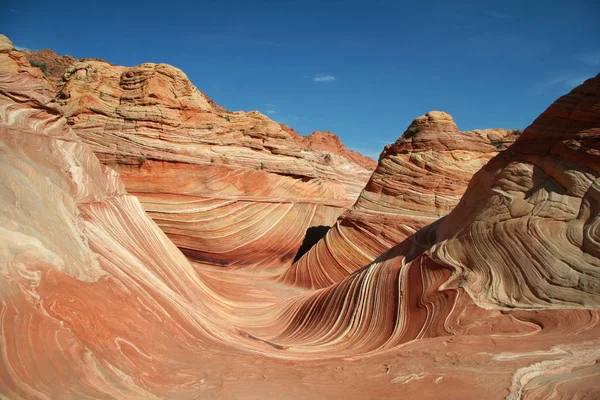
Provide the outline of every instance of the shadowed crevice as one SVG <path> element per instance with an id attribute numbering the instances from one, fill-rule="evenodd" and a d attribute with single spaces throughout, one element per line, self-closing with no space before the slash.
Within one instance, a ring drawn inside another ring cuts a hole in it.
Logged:
<path id="1" fill-rule="evenodd" d="M 309 227 L 307 230 L 304 238 L 302 244 L 298 250 L 293 262 L 295 263 L 297 261 L 306 253 L 320 240 L 325 236 L 331 227 L 327 226 L 320 225 L 320 226 Z"/>

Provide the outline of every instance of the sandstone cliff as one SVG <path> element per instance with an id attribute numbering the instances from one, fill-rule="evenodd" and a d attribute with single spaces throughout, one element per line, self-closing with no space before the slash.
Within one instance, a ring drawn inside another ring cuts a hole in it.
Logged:
<path id="1" fill-rule="evenodd" d="M 27 59 L 30 65 L 39 68 L 50 81 L 56 86 L 61 87 L 63 83 L 62 77 L 73 64 L 79 61 L 77 58 L 67 55 L 62 56 L 49 49 L 45 49 L 40 51 L 22 50 L 21 52 Z"/>

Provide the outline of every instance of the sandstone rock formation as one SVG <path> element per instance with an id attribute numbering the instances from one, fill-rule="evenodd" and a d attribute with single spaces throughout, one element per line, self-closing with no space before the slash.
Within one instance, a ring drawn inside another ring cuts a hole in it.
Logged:
<path id="1" fill-rule="evenodd" d="M 323 150 L 342 155 L 359 165 L 371 170 L 375 169 L 376 163 L 371 159 L 366 157 L 355 151 L 349 150 L 347 149 L 338 136 L 329 131 L 319 132 L 321 131 L 316 131 L 309 135 L 295 138 L 303 148 L 318 150 Z"/>
<path id="2" fill-rule="evenodd" d="M 0 36 L 0 197 L 0 303 L 0 397 L 13 399 L 84 398 L 150 399 L 245 398 L 446 398 L 481 399 L 598 398 L 600 370 L 600 245 L 599 241 L 600 121 L 600 74 L 555 102 L 509 149 L 497 155 L 475 175 L 459 204 L 445 217 L 423 228 L 363 268 L 324 289 L 310 290 L 282 284 L 263 274 L 193 265 L 143 211 L 139 201 L 127 193 L 119 175 L 99 162 L 94 153 L 70 128 L 46 78 L 30 73 L 5 37 Z"/>
<path id="3" fill-rule="evenodd" d="M 574 315 L 597 314 L 600 307 L 600 190 L 600 74 L 558 100 L 526 129 L 509 149 L 497 155 L 474 176 L 459 204 L 445 217 L 427 226 L 379 257 L 371 264 L 330 287 L 294 300 L 295 314 L 287 311 L 285 329 L 279 332 L 269 329 L 267 339 L 279 343 L 306 341 L 309 346 L 330 344 L 334 347 L 362 348 L 366 351 L 454 330 L 453 316 L 474 323 L 473 315 L 465 314 L 465 302 L 484 310 L 501 310 L 512 316 L 530 314 L 532 309 L 549 310 L 537 314 L 551 318 L 565 309 L 585 311 L 570 311 Z M 600 343 L 596 340 L 594 350 L 597 354 Z M 315 313 L 326 308 L 327 313 Z"/>
<path id="4" fill-rule="evenodd" d="M 218 107 L 193 86 L 182 71 L 166 64 L 143 64 L 134 68 L 118 67 L 99 61 L 90 60 L 73 64 L 65 75 L 66 81 L 58 96 L 71 126 L 104 163 L 120 173 L 128 191 L 139 198 L 148 213 L 187 256 L 195 260 L 221 265 L 253 267 L 264 269 L 284 267 L 292 262 L 308 228 L 315 226 L 330 226 L 344 210 L 352 205 L 372 172 L 373 161 L 346 149 L 335 135 L 318 133 L 304 137 L 257 112 L 228 112 Z"/>
<path id="5" fill-rule="evenodd" d="M 370 263 L 378 256 L 420 229 L 448 213 L 458 203 L 472 176 L 491 158 L 514 141 L 519 131 L 513 130 L 491 129 L 463 132 L 459 131 L 451 116 L 444 112 L 432 111 L 413 121 L 404 133 L 394 144 L 386 146 L 380 157 L 377 168 L 351 210 L 341 216 L 325 237 L 280 277 L 283 282 L 314 288 L 326 287 L 339 281 L 349 274 Z"/>
<path id="6" fill-rule="evenodd" d="M 25 72 L 30 75 L 40 78 L 44 77 L 43 72 L 39 69 L 30 65 L 25 57 L 22 53 L 15 50 L 11 42 L 2 34 L 0 42 L 0 50 L 3 54 L 3 56 L 0 60 L 0 70 L 4 72 L 16 73 L 21 72 Z M 44 89 L 52 90 L 48 85 L 44 85 Z"/>

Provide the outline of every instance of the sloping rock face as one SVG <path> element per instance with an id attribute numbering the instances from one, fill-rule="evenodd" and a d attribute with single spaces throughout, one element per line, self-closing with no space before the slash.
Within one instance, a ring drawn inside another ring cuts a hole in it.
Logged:
<path id="1" fill-rule="evenodd" d="M 280 268 L 291 264 L 308 229 L 315 226 L 331 226 L 342 212 L 353 204 L 373 171 L 350 160 L 357 160 L 367 167 L 373 162 L 347 150 L 336 137 L 326 134 L 327 139 L 311 146 L 315 135 L 304 138 L 257 112 L 227 112 L 217 106 L 193 86 L 182 71 L 166 64 L 144 64 L 133 68 L 113 66 L 107 63 L 93 60 L 74 64 L 65 74 L 66 81 L 58 96 L 71 126 L 103 163 L 119 172 L 129 193 L 137 196 L 148 213 L 187 256 L 195 260 L 220 265 L 252 267 L 261 269 Z"/>
<path id="2" fill-rule="evenodd" d="M 20 51 L 29 62 L 30 65 L 40 69 L 43 73 L 52 83 L 56 88 L 57 92 L 61 90 L 65 82 L 64 76 L 69 72 L 74 65 L 79 62 L 92 61 L 97 61 L 114 65 L 98 58 L 78 58 L 68 55 L 59 55 L 51 49 L 46 49 L 38 51 L 29 50 L 25 49 Z M 220 111 L 227 111 L 217 104 L 205 94 L 201 92 L 214 109 Z"/>
<path id="3" fill-rule="evenodd" d="M 456 268 L 474 298 L 481 303 L 503 304 L 512 307 L 550 307 L 599 306 L 600 251 L 599 178 L 600 174 L 600 74 L 559 99 L 532 124 L 507 151 L 501 153 L 487 164 L 470 182 L 468 191 L 454 211 L 441 222 L 436 234 L 444 243 L 434 249 L 434 254 L 443 262 Z"/>
<path id="4" fill-rule="evenodd" d="M 404 133 L 394 144 L 386 146 L 380 157 L 377 168 L 351 210 L 342 215 L 323 239 L 281 276 L 283 282 L 311 288 L 322 288 L 338 282 L 349 274 L 370 263 L 378 256 L 420 229 L 448 213 L 459 201 L 473 175 L 502 149 L 506 148 L 517 138 L 518 130 L 489 129 L 466 132 L 459 131 L 450 114 L 438 111 L 432 111 L 413 121 Z"/>
<path id="5" fill-rule="evenodd" d="M 600 365 L 599 210 L 600 147 L 600 74 L 557 101 L 507 150 L 496 156 L 475 176 L 457 207 L 447 216 L 422 229 L 363 268 L 326 289 L 308 290 L 278 283 L 269 276 L 239 269 L 195 268 L 143 211 L 139 201 L 127 193 L 117 173 L 103 165 L 68 125 L 45 77 L 30 73 L 4 36 L 0 36 L 0 202 L 0 342 L 0 397 L 14 399 L 145 398 L 149 399 L 248 398 L 443 398 L 482 399 L 599 398 Z"/>
<path id="6" fill-rule="evenodd" d="M 38 78 L 43 78 L 44 76 L 43 72 L 39 69 L 30 65 L 26 58 L 21 52 L 15 51 L 11 42 L 4 36 L 0 34 L 0 51 L 3 55 L 0 59 L 0 70 L 9 73 L 14 73 L 23 72 Z M 43 89 L 54 90 L 50 85 L 46 84 Z"/>

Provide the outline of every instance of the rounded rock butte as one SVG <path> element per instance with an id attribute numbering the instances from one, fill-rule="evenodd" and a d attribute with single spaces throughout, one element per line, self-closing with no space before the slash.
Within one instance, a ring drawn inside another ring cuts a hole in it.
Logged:
<path id="1" fill-rule="evenodd" d="M 6 206 L 0 209 L 0 394 L 7 398 L 281 398 L 378 398 L 396 396 L 408 398 L 594 398 L 599 397 L 600 321 L 600 74 L 556 101 L 504 151 L 496 155 L 473 176 L 461 200 L 449 213 L 411 234 L 364 266 L 320 289 L 284 283 L 276 276 L 258 273 L 253 268 L 221 269 L 189 260 L 144 211 L 141 201 L 126 191 L 127 181 L 98 159 L 110 160 L 109 145 L 100 151 L 70 127 L 79 123 L 64 117 L 70 112 L 54 100 L 54 86 L 17 51 L 5 37 L 0 37 L 0 201 Z M 390 168 L 383 160 L 406 154 L 397 164 L 420 165 L 421 131 L 385 149 L 377 169 Z M 492 133 L 460 133 L 453 128 L 443 131 L 460 136 L 461 151 L 469 151 L 473 137 Z M 436 202 L 427 201 L 417 206 L 403 199 L 404 208 L 428 217 Z M 386 185 L 374 178 L 368 184 L 384 194 Z M 439 148 L 451 151 L 450 141 L 438 136 Z"/>

